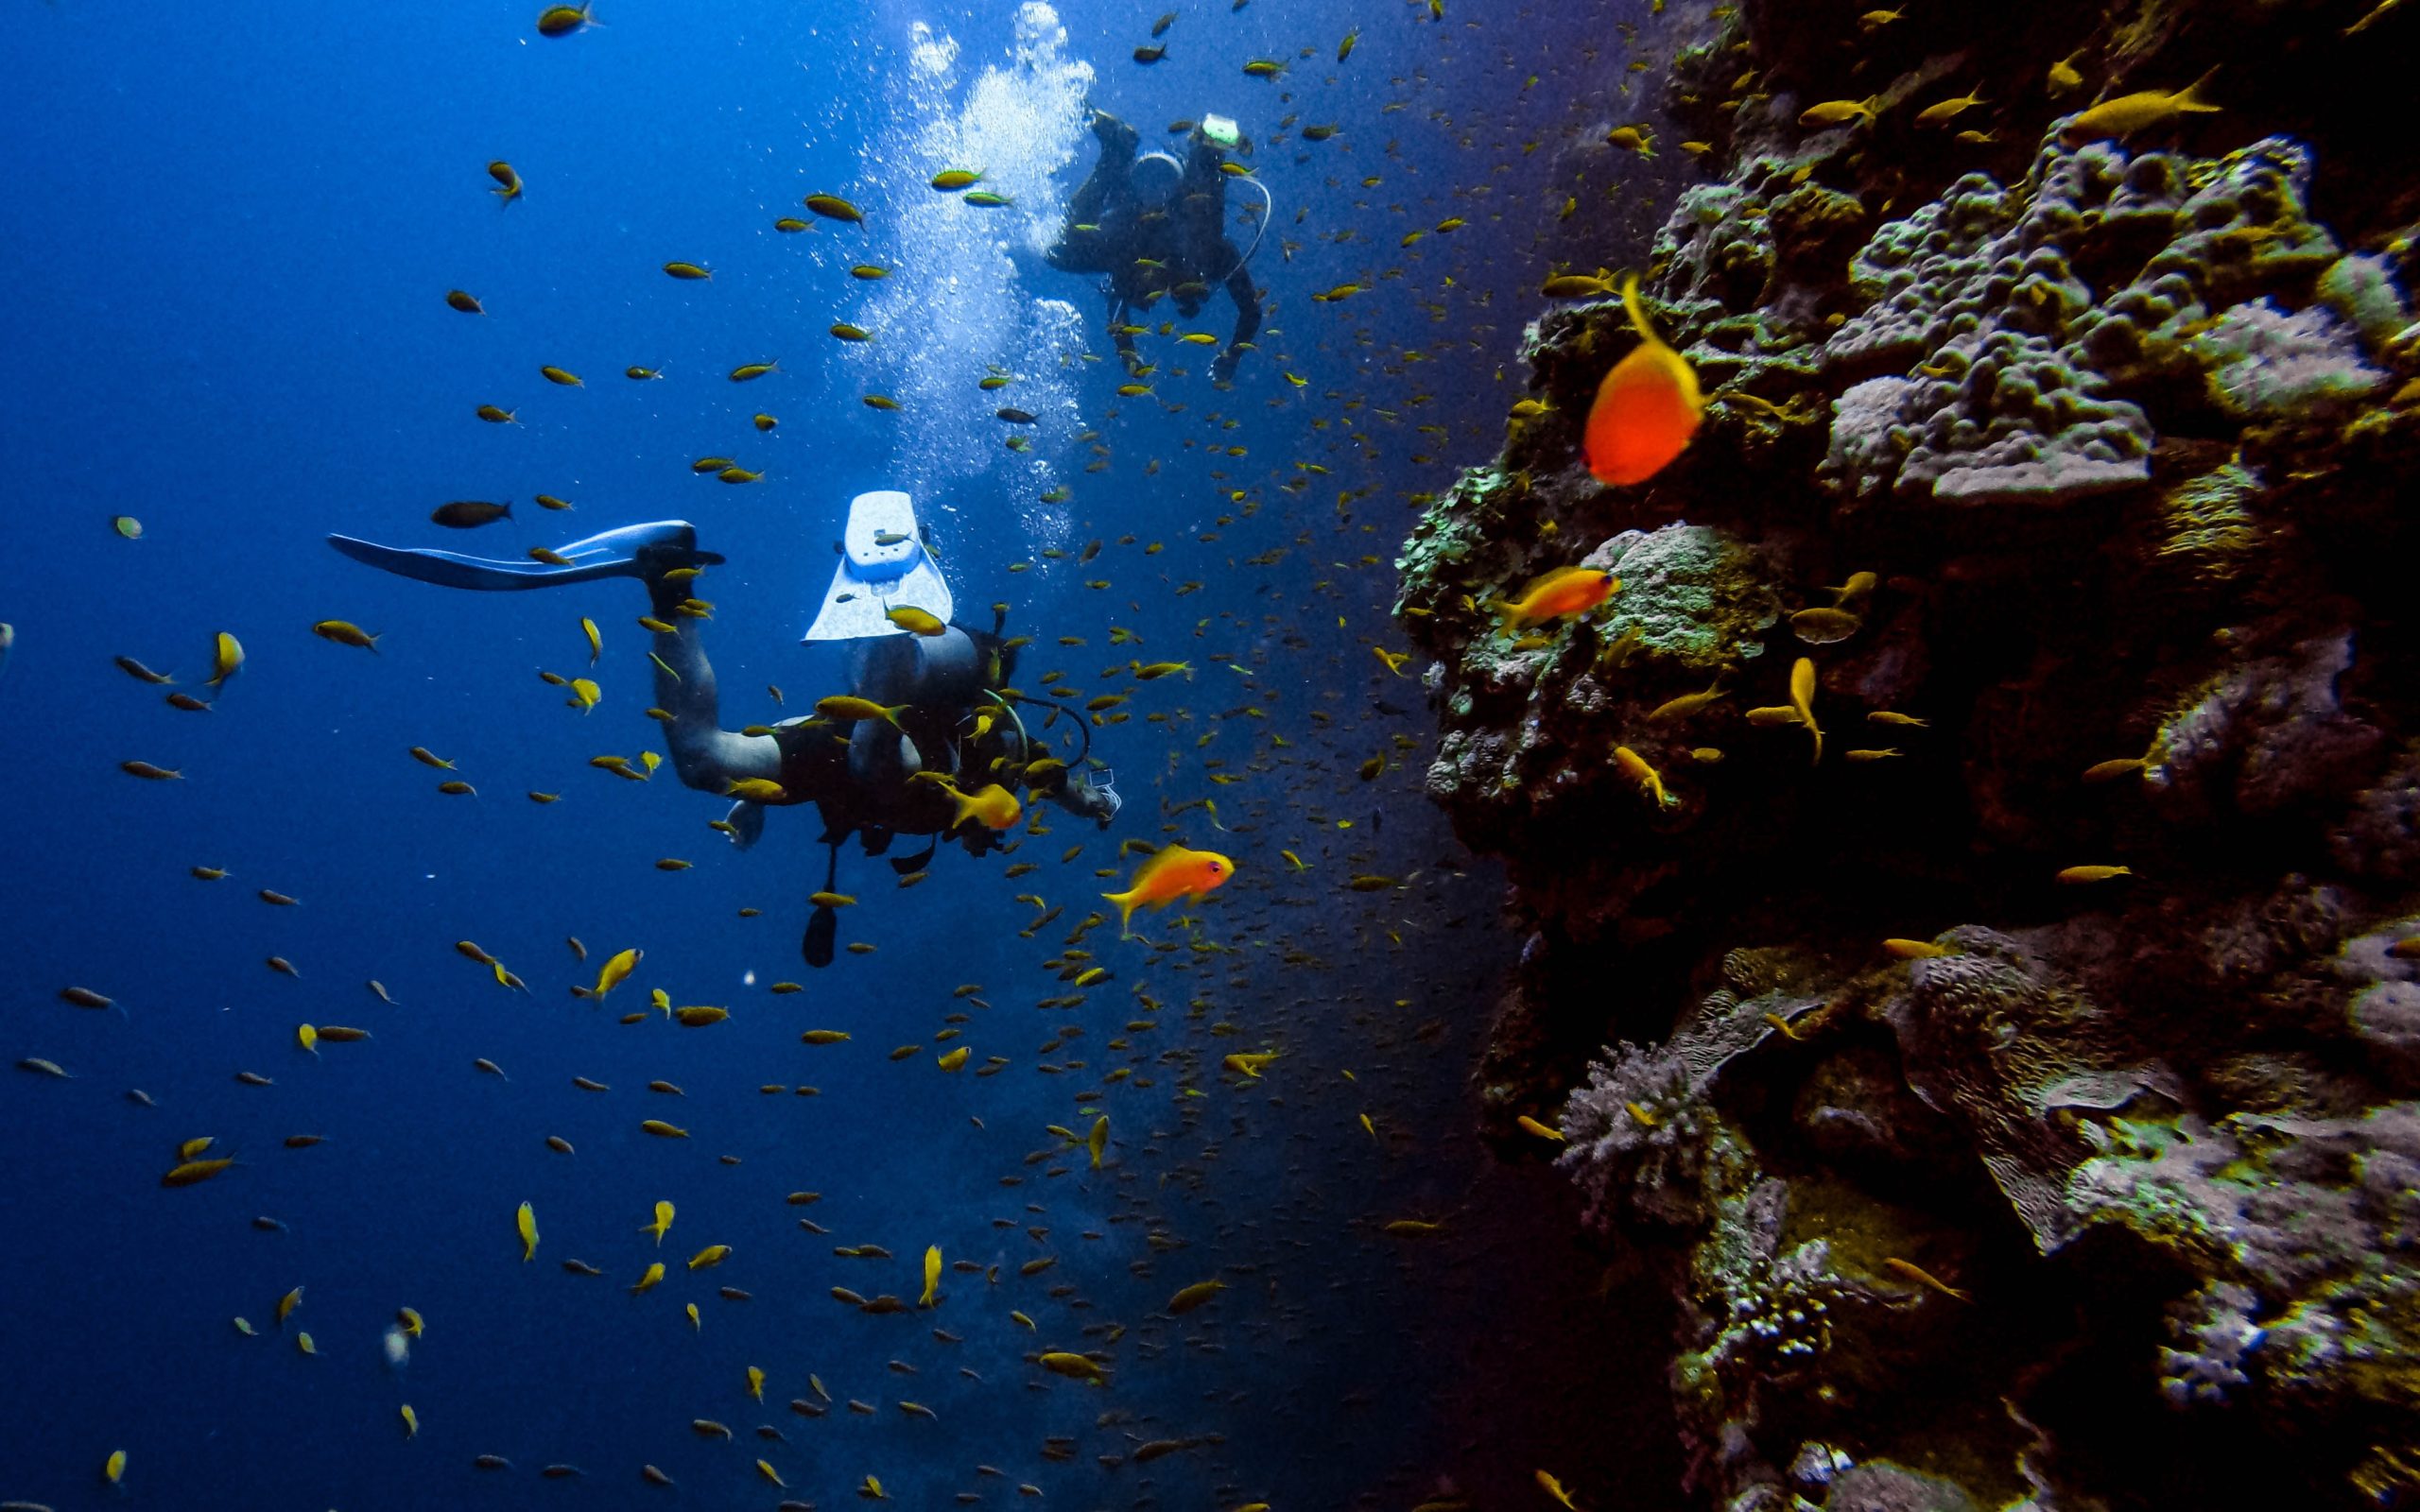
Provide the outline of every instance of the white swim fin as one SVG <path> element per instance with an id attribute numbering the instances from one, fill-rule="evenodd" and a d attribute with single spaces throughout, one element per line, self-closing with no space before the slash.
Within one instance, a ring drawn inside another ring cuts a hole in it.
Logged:
<path id="1" fill-rule="evenodd" d="M 946 623 L 953 614 L 952 595 L 918 529 L 909 494 L 893 490 L 860 493 L 852 502 L 840 547 L 840 558 L 816 616 L 801 640 L 807 643 L 854 639 L 908 633 L 887 619 L 889 610 L 912 606 Z"/>

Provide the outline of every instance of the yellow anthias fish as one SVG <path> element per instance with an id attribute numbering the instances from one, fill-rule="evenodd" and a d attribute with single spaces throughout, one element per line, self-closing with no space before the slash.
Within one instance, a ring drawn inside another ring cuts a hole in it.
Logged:
<path id="1" fill-rule="evenodd" d="M 357 626 L 344 620 L 326 620 L 315 624 L 312 627 L 314 633 L 333 643 L 368 650 L 375 654 L 378 636 L 364 630 Z"/>
<path id="2" fill-rule="evenodd" d="M 219 687 L 241 667 L 245 661 L 245 652 L 240 643 L 231 632 L 217 632 L 215 643 L 214 674 L 207 681 L 207 686 Z"/>
<path id="3" fill-rule="evenodd" d="M 1140 865 L 1125 891 L 1101 895 L 1118 908 L 1123 937 L 1131 937 L 1131 916 L 1138 906 L 1159 910 L 1179 900 L 1201 897 L 1223 885 L 1233 874 L 1234 863 L 1219 852 L 1193 850 L 1173 841 Z"/>
<path id="4" fill-rule="evenodd" d="M 516 1217 L 517 1228 L 525 1247 L 525 1263 L 533 1259 L 540 1239 L 531 1204 L 525 1200 L 519 1205 Z"/>
<path id="5" fill-rule="evenodd" d="M 762 1400 L 765 1373 L 760 1367 L 751 1366 L 746 1368 L 750 1394 L 753 1400 Z"/>
<path id="6" fill-rule="evenodd" d="M 994 831 L 1005 830 L 1017 823 L 1022 814 L 1022 806 L 1013 794 L 999 784 L 988 784 L 972 794 L 962 793 L 953 787 L 945 788 L 957 808 L 952 823 L 953 829 L 972 819 Z"/>
<path id="7" fill-rule="evenodd" d="M 1037 1363 L 1046 1370 L 1097 1386 L 1105 1384 L 1106 1377 L 1098 1364 L 1082 1354 L 1062 1351 L 1046 1351 L 1037 1356 Z"/>
<path id="8" fill-rule="evenodd" d="M 918 1306 L 927 1308 L 935 1306 L 942 1266 L 942 1252 L 937 1245 L 927 1248 L 924 1258 L 924 1287 Z"/>
<path id="9" fill-rule="evenodd" d="M 643 955 L 643 951 L 637 948 L 630 948 L 615 954 L 603 964 L 591 994 L 592 998 L 600 999 L 627 978 Z"/>
<path id="10" fill-rule="evenodd" d="M 654 1262 L 648 1266 L 641 1279 L 631 1289 L 632 1295 L 642 1294 L 651 1289 L 662 1281 L 666 1271 L 663 1262 Z"/>
<path id="11" fill-rule="evenodd" d="M 599 629 L 593 619 L 583 616 L 579 623 L 590 648 L 590 665 L 595 665 L 601 655 L 601 637 Z"/>
<path id="12" fill-rule="evenodd" d="M 818 713 L 833 720 L 850 722 L 871 719 L 878 719 L 897 726 L 897 716 L 910 706 L 905 704 L 886 707 L 870 700 L 851 696 L 834 696 L 818 700 L 815 707 Z"/>
<path id="13" fill-rule="evenodd" d="M 108 1483 L 114 1486 L 120 1484 L 128 1462 L 128 1454 L 124 1449 L 112 1451 L 105 1463 L 104 1475 Z"/>
<path id="14" fill-rule="evenodd" d="M 1851 121 L 1862 120 L 1870 124 L 1876 120 L 1881 102 L 1879 95 L 1858 100 L 1834 100 L 1818 103 L 1803 112 L 1799 119 L 1800 125 L 1812 128 L 1826 128 L 1839 126 Z"/>
<path id="15" fill-rule="evenodd" d="M 1816 671 L 1810 659 L 1799 658 L 1793 664 L 1790 679 L 1790 706 L 1813 738 L 1814 761 L 1821 762 L 1822 732 L 1812 713 L 1811 702 L 1816 687 Z"/>
<path id="16" fill-rule="evenodd" d="M 2180 114 L 2217 112 L 2221 108 L 2199 99 L 2196 93 L 2218 71 L 2214 68 L 2182 90 L 2171 94 L 2155 91 L 2142 91 L 2102 101 L 2071 117 L 2059 129 L 2061 143 L 2071 147 L 2097 140 L 2120 139 L 2164 123 Z"/>
<path id="17" fill-rule="evenodd" d="M 674 1219 L 676 1207 L 668 1200 L 659 1200 L 654 1205 L 654 1222 L 642 1227 L 640 1231 L 652 1233 L 659 1246 Z"/>
<path id="18" fill-rule="evenodd" d="M 717 1265 L 732 1253 L 731 1246 L 718 1244 L 706 1246 L 691 1257 L 687 1263 L 687 1269 L 694 1271 Z"/>
<path id="19" fill-rule="evenodd" d="M 2056 880 L 2065 885 L 2081 885 L 2100 883 L 2135 876 L 2130 868 L 2124 866 L 2096 864 L 2076 866 L 2064 868 L 2056 874 Z"/>
<path id="20" fill-rule="evenodd" d="M 899 606 L 887 610 L 885 616 L 889 623 L 920 637 L 938 637 L 946 633 L 949 627 L 947 624 L 926 610 L 911 606 Z"/>
<path id="21" fill-rule="evenodd" d="M 1628 746 L 1617 746 L 1614 752 L 1615 765 L 1623 775 L 1637 784 L 1644 795 L 1650 798 L 1659 810 L 1679 802 L 1666 791 L 1659 771 Z"/>
<path id="22" fill-rule="evenodd" d="M 1278 1052 L 1236 1053 L 1226 1056 L 1222 1062 L 1225 1068 L 1251 1078 L 1257 1079 L 1263 1068 L 1280 1057 Z"/>
<path id="23" fill-rule="evenodd" d="M 1105 1115 L 1097 1118 L 1086 1137 L 1085 1143 L 1090 1155 L 1091 1169 L 1100 1169 L 1109 1131 L 1109 1120 Z"/>

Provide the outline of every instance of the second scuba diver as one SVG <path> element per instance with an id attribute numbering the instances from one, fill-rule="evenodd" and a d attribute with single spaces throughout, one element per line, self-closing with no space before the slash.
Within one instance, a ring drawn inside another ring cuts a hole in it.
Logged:
<path id="1" fill-rule="evenodd" d="M 1253 247 L 1240 249 L 1225 234 L 1228 149 L 1249 149 L 1233 120 L 1208 114 L 1191 131 L 1184 163 L 1163 151 L 1138 155 L 1139 136 L 1131 126 L 1097 110 L 1091 124 L 1101 152 L 1092 173 L 1071 198 L 1063 236 L 1045 254 L 1049 265 L 1063 272 L 1106 274 L 1110 326 L 1117 351 L 1131 374 L 1142 366 L 1129 326 L 1163 296 L 1188 320 L 1200 312 L 1214 287 L 1223 284 L 1238 311 L 1232 336 L 1211 367 L 1213 381 L 1227 384 L 1261 324 L 1261 308 L 1248 267 Z M 1248 179 L 1263 197 L 1260 230 L 1266 231 L 1269 209 L 1266 190 Z"/>
<path id="2" fill-rule="evenodd" d="M 735 731 L 721 728 L 717 682 L 700 640 L 705 610 L 694 591 L 698 572 L 725 558 L 697 547 L 695 527 L 676 520 L 623 527 L 559 548 L 552 562 L 495 560 L 439 550 L 390 547 L 335 534 L 328 541 L 338 552 L 390 573 L 449 587 L 486 590 L 533 589 L 627 575 L 649 590 L 654 693 L 672 765 L 685 786 L 737 799 L 723 825 L 743 850 L 759 836 L 767 808 L 815 803 L 829 851 L 824 890 L 831 890 L 839 844 L 856 833 L 869 855 L 885 853 L 895 835 L 933 836 L 922 854 L 890 861 L 903 876 L 922 868 L 948 836 L 977 855 L 996 847 L 998 832 L 1016 821 L 1015 785 L 1106 828 L 1121 804 L 1107 769 L 1089 765 L 1089 730 L 1079 713 L 1074 726 L 1085 743 L 1070 763 L 1029 735 L 1015 703 L 1046 703 L 1009 689 L 1016 652 L 998 634 L 952 622 L 952 601 L 904 492 L 875 491 L 854 500 L 832 583 L 804 642 L 847 642 L 848 694 L 823 702 L 832 712 Z M 811 965 L 828 964 L 837 922 L 830 906 L 816 907 L 803 948 Z"/>

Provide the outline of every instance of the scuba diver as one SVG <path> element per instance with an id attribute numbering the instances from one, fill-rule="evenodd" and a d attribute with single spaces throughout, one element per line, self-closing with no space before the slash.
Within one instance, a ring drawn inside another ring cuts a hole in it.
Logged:
<path id="1" fill-rule="evenodd" d="M 1252 247 L 1240 250 L 1225 235 L 1228 149 L 1250 150 L 1233 119 L 1209 113 L 1192 131 L 1184 163 L 1163 151 L 1138 155 L 1139 136 L 1132 127 L 1096 109 L 1090 125 L 1101 146 L 1098 162 L 1069 202 L 1066 227 L 1045 259 L 1062 272 L 1107 274 L 1108 319 L 1117 350 L 1130 374 L 1143 367 L 1127 326 L 1164 295 L 1187 320 L 1198 315 L 1214 286 L 1223 283 L 1238 312 L 1233 335 L 1210 369 L 1214 382 L 1228 384 L 1261 323 L 1261 309 L 1247 266 L 1268 223 L 1270 206 L 1266 187 L 1244 176 L 1263 199 Z"/>
<path id="2" fill-rule="evenodd" d="M 832 892 L 840 843 L 856 833 L 869 855 L 884 854 L 896 835 L 932 836 L 922 853 L 890 860 L 901 876 L 924 869 L 944 838 L 959 838 L 971 855 L 994 850 L 1018 809 L 1004 784 L 1018 785 L 1105 828 L 1121 807 L 1111 771 L 1089 762 L 1089 729 L 1080 712 L 1068 710 L 1083 746 L 1067 761 L 1029 735 L 1016 705 L 1051 702 L 1009 689 L 1016 650 L 997 634 L 951 622 L 952 599 L 904 491 L 864 492 L 853 500 L 831 585 L 802 643 L 845 642 L 848 694 L 839 709 L 736 731 L 721 729 L 716 679 L 700 641 L 706 609 L 692 592 L 699 571 L 725 559 L 697 546 L 693 525 L 674 520 L 622 527 L 548 552 L 551 561 L 492 560 L 441 550 L 389 547 L 337 534 L 327 539 L 339 553 L 393 574 L 443 586 L 479 590 L 534 589 L 623 576 L 639 578 L 649 591 L 655 696 L 673 768 L 687 787 L 738 799 L 719 827 L 742 850 L 758 839 L 768 807 L 817 805 L 828 851 L 823 891 Z M 802 949 L 811 966 L 830 963 L 838 920 L 830 904 L 816 905 Z"/>

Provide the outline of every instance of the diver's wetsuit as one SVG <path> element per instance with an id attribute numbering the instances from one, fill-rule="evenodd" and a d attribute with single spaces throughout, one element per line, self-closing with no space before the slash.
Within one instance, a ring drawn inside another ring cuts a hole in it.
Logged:
<path id="1" fill-rule="evenodd" d="M 841 842 L 856 833 L 869 854 L 880 854 L 899 833 L 933 836 L 924 855 L 891 861 L 903 874 L 920 868 L 954 831 L 972 854 L 996 848 L 1001 836 L 981 825 L 958 823 L 957 805 L 938 782 L 913 780 L 921 770 L 947 771 L 967 793 L 1004 778 L 1105 827 L 1121 805 L 1108 779 L 1053 761 L 1028 740 L 1013 701 L 1043 702 L 1008 691 L 1012 648 L 990 633 L 952 624 L 939 637 L 861 633 L 849 637 L 851 694 L 899 709 L 898 721 L 795 719 L 756 733 L 721 730 L 716 677 L 703 650 L 700 627 L 708 608 L 691 597 L 692 569 L 722 563 L 722 556 L 698 548 L 693 525 L 674 519 L 619 527 L 563 545 L 543 561 L 484 558 L 443 549 L 393 547 L 341 535 L 327 538 L 336 551 L 383 571 L 455 589 L 523 591 L 632 576 L 647 583 L 653 611 L 653 689 L 674 770 L 686 786 L 729 797 L 735 782 L 762 780 L 782 785 L 777 806 L 816 803 L 823 821 L 829 891 Z M 834 957 L 836 914 L 829 902 L 814 905 L 802 949 L 810 966 L 827 966 Z M 769 804 L 742 799 L 732 808 L 724 827 L 741 849 L 754 843 Z"/>
<path id="2" fill-rule="evenodd" d="M 1060 271 L 1107 274 L 1110 327 L 1123 327 L 1165 295 L 1188 320 L 1200 312 L 1215 281 L 1223 283 L 1238 312 L 1233 336 L 1211 369 L 1215 380 L 1226 382 L 1262 322 L 1259 301 L 1240 249 L 1225 236 L 1226 189 L 1223 150 L 1198 129 L 1192 135 L 1181 180 L 1164 205 L 1140 203 L 1132 180 L 1140 139 L 1132 129 L 1106 114 L 1096 114 L 1094 129 L 1100 142 L 1100 160 L 1070 201 L 1067 227 L 1046 259 Z M 1114 342 L 1130 371 L 1141 364 L 1131 335 L 1116 330 Z"/>
<path id="3" fill-rule="evenodd" d="M 943 836 L 953 830 L 956 807 L 938 782 L 909 780 L 920 770 L 946 771 L 970 794 L 994 780 L 995 761 L 1028 759 L 1021 724 L 999 700 L 1014 658 L 995 634 L 955 625 L 942 637 L 890 636 L 851 643 L 850 678 L 853 694 L 888 705 L 906 704 L 897 730 L 883 720 L 861 720 L 846 727 L 804 716 L 772 727 L 769 735 L 721 730 L 715 675 L 703 650 L 699 618 L 682 611 L 689 586 L 650 571 L 647 576 L 655 619 L 672 627 L 653 633 L 656 704 L 673 716 L 664 729 L 674 769 L 686 786 L 724 795 L 735 781 L 761 778 L 778 782 L 788 795 L 774 807 L 815 802 L 833 844 L 857 833 L 870 852 L 879 852 L 895 834 Z M 1045 795 L 1070 812 L 1106 825 L 1118 804 L 1113 792 L 1073 773 Z M 959 836 L 971 853 L 980 853 L 997 843 L 994 833 L 970 824 Z M 753 818 L 735 811 L 744 845 Z"/>

